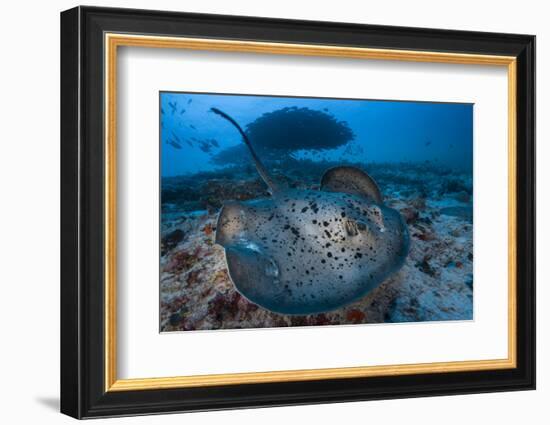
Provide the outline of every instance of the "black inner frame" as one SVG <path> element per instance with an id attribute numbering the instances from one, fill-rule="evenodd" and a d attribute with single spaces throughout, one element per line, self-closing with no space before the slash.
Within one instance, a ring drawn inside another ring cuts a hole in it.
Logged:
<path id="1" fill-rule="evenodd" d="M 301 404 L 534 389 L 535 385 L 535 48 L 535 36 L 304 21 L 107 8 L 77 7 L 61 14 L 61 372 L 61 412 L 79 418 Z M 345 46 L 515 56 L 517 60 L 517 367 L 513 369 L 326 380 L 153 390 L 104 392 L 104 132 L 104 36 L 106 32 Z"/>

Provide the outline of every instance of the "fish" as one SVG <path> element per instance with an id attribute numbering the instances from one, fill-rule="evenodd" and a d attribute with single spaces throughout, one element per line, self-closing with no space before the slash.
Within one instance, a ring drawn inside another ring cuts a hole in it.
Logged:
<path id="1" fill-rule="evenodd" d="M 209 143 L 204 141 L 200 141 L 199 144 L 199 149 L 204 152 L 206 153 L 210 153 L 211 149 L 211 147 Z"/>
<path id="2" fill-rule="evenodd" d="M 187 103 L 188 105 L 191 104 L 192 100 L 193 99 L 189 99 Z"/>
<path id="3" fill-rule="evenodd" d="M 214 148 L 219 148 L 219 143 L 214 139 L 202 140 L 198 140 L 195 138 L 191 138 L 193 139 L 197 142 L 199 143 L 199 149 L 204 152 L 207 153 L 211 153 Z"/>
<path id="4" fill-rule="evenodd" d="M 176 112 L 177 108 L 177 104 L 174 102 L 168 102 L 168 104 L 170 107 L 172 111 L 172 115 Z"/>
<path id="5" fill-rule="evenodd" d="M 174 131 L 171 131 L 171 133 L 173 137 L 178 143 L 179 144 L 181 144 L 181 141 L 177 135 L 177 134 L 174 133 Z"/>
<path id="6" fill-rule="evenodd" d="M 216 107 L 210 110 L 228 121 L 236 128 L 249 151 L 257 171 L 267 186 L 270 196 L 246 201 L 228 201 L 222 205 L 217 218 L 215 243 L 223 247 L 229 277 L 236 290 L 249 301 L 275 313 L 290 315 L 302 315 L 328 312 L 345 306 L 363 298 L 401 268 L 408 257 L 410 241 L 407 225 L 398 211 L 385 205 L 378 185 L 366 172 L 356 167 L 342 166 L 328 169 L 323 175 L 319 191 L 290 188 L 273 179 L 254 149 L 247 135 L 233 118 Z"/>
<path id="7" fill-rule="evenodd" d="M 195 126 L 191 124 L 191 125 L 188 126 L 194 130 L 196 130 L 196 127 Z"/>
<path id="8" fill-rule="evenodd" d="M 209 153 L 214 149 L 219 148 L 219 144 L 217 140 L 213 139 L 201 140 L 197 140 L 195 137 L 195 139 L 199 144 L 199 148 L 204 152 Z"/>
<path id="9" fill-rule="evenodd" d="M 185 113 L 186 112 L 185 108 L 182 108 L 180 112 L 180 115 Z"/>
<path id="10" fill-rule="evenodd" d="M 171 145 L 173 147 L 177 149 L 182 149 L 182 146 L 178 143 L 175 141 L 170 139 L 166 142 Z"/>

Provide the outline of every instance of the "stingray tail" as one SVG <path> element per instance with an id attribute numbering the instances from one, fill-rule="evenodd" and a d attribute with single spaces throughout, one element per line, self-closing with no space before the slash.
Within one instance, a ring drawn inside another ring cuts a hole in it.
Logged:
<path id="1" fill-rule="evenodd" d="M 265 167 L 257 155 L 247 135 L 236 121 L 230 116 L 224 112 L 214 107 L 210 109 L 213 112 L 227 120 L 236 127 L 241 135 L 251 154 L 257 170 L 260 175 L 271 191 L 271 193 L 275 193 L 279 190 L 278 186 L 268 173 Z"/>

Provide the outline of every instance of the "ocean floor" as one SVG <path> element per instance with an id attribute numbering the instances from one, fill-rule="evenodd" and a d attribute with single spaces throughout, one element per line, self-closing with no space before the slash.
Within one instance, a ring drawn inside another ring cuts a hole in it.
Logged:
<path id="1" fill-rule="evenodd" d="M 218 210 L 225 200 L 245 200 L 268 196 L 266 188 L 251 166 L 238 167 L 188 176 L 162 178 L 162 207 L 160 275 L 160 328 L 162 332 L 199 330 L 380 323 L 462 320 L 473 320 L 472 174 L 445 169 L 431 163 L 410 164 L 372 164 L 360 165 L 377 181 L 384 196 L 385 204 L 400 211 L 409 226 L 411 248 L 405 264 L 398 272 L 361 300 L 340 309 L 321 314 L 298 316 L 276 314 L 251 303 L 236 291 L 227 273 L 223 248 L 214 243 Z M 335 165 L 327 162 L 298 161 L 294 164 L 270 165 L 275 175 L 291 187 L 317 188 L 323 171 Z"/>

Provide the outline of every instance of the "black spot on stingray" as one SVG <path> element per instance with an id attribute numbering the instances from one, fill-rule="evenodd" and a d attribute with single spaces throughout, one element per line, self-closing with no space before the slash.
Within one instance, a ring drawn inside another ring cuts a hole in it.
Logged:
<path id="1" fill-rule="evenodd" d="M 289 226 L 291 225 L 287 224 L 284 226 L 284 230 L 287 230 L 291 227 Z"/>
<path id="2" fill-rule="evenodd" d="M 331 233 L 327 230 L 325 230 L 325 233 L 329 239 L 330 238 L 332 237 Z"/>
<path id="3" fill-rule="evenodd" d="M 303 208 L 302 208 L 301 212 L 304 213 L 309 209 L 307 206 Z"/>
<path id="4" fill-rule="evenodd" d="M 314 224 L 317 224 L 317 220 L 313 219 L 315 220 L 312 220 L 313 225 Z"/>
<path id="5" fill-rule="evenodd" d="M 330 224 L 326 221 L 323 221 L 323 226 L 328 227 L 329 225 Z"/>
<path id="6" fill-rule="evenodd" d="M 342 218 L 345 218 L 346 217 L 346 213 L 344 212 L 342 212 L 341 215 Z"/>
<path id="7" fill-rule="evenodd" d="M 332 256 L 333 256 L 331 252 L 328 252 L 327 255 L 330 259 Z"/>

